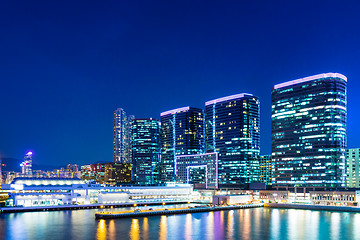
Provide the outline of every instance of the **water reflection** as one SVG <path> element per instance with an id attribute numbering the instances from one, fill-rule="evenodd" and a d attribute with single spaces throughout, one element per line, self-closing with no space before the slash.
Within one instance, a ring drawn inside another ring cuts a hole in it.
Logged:
<path id="1" fill-rule="evenodd" d="M 188 240 L 192 239 L 192 214 L 186 214 L 185 232 L 185 239 Z"/>
<path id="2" fill-rule="evenodd" d="M 162 240 L 168 239 L 167 238 L 167 216 L 161 216 L 160 225 L 159 239 Z"/>
<path id="3" fill-rule="evenodd" d="M 116 239 L 116 233 L 115 222 L 114 220 L 110 220 L 109 223 L 108 234 L 108 236 L 109 234 L 108 239 Z"/>
<path id="4" fill-rule="evenodd" d="M 227 217 L 228 217 L 227 222 L 227 239 L 233 239 L 234 235 L 234 210 L 232 210 L 228 212 Z"/>
<path id="5" fill-rule="evenodd" d="M 143 240 L 147 240 L 148 239 L 149 231 L 149 226 L 148 219 L 146 216 L 143 220 L 143 236 L 141 236 L 145 239 Z"/>
<path id="6" fill-rule="evenodd" d="M 334 211 L 331 215 L 331 226 L 330 230 L 331 234 L 331 239 L 335 239 L 333 240 L 339 239 L 340 225 L 340 217 L 341 213 L 335 212 Z"/>
<path id="7" fill-rule="evenodd" d="M 139 220 L 137 219 L 132 219 L 132 222 L 130 232 L 130 239 L 135 240 L 139 240 L 140 238 L 140 237 Z"/>
<path id="8" fill-rule="evenodd" d="M 98 221 L 97 234 L 97 239 L 100 240 L 105 240 L 106 238 L 106 221 L 103 219 L 102 219 Z"/>
<path id="9" fill-rule="evenodd" d="M 271 235 L 272 239 L 280 239 L 280 213 L 278 209 L 272 209 L 271 214 L 270 227 L 271 231 Z"/>
<path id="10" fill-rule="evenodd" d="M 36 239 L 49 239 L 53 240 L 68 239 L 90 239 L 95 238 L 99 240 L 106 239 L 112 240 L 129 238 L 134 240 L 143 239 L 147 240 L 152 239 L 210 239 L 214 240 L 221 239 L 309 239 L 358 239 L 360 235 L 360 213 L 349 213 L 318 211 L 258 208 L 228 211 L 210 212 L 201 213 L 132 219 L 96 220 L 94 216 L 96 210 L 87 210 L 56 212 L 48 212 L 5 214 L 0 214 L 0 239 L 16 240 L 21 239 L 31 240 Z"/>
<path id="11" fill-rule="evenodd" d="M 213 235 L 214 227 L 214 212 L 209 212 L 207 217 L 206 232 L 207 239 L 212 239 L 210 240 L 214 239 L 214 233 Z"/>

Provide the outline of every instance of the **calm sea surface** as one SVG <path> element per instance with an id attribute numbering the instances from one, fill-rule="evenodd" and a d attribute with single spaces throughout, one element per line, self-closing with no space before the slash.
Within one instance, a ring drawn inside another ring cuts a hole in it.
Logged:
<path id="1" fill-rule="evenodd" d="M 279 239 L 360 239 L 360 213 L 347 213 L 305 210 L 292 210 L 260 208 L 180 215 L 160 216 L 130 219 L 96 220 L 94 215 L 99 209 L 67 211 L 19 213 L 0 215 L 0 239 L 46 239 L 53 240 L 64 239 L 68 240 L 73 239 L 188 239 Z"/>

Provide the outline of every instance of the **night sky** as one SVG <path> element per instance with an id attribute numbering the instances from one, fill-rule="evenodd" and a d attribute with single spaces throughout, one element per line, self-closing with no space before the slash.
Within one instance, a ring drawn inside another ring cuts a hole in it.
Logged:
<path id="1" fill-rule="evenodd" d="M 276 84 L 320 73 L 339 72 L 348 77 L 348 147 L 360 147 L 359 105 L 360 101 L 360 5 L 355 1 L 347 4 L 340 1 L 145 1 L 82 1 L 2 1 L 0 9 L 0 82 L 0 157 L 22 159 L 27 150 L 33 150 L 35 164 L 62 165 L 69 163 L 81 164 L 112 161 L 113 111 L 119 107 L 139 118 L 150 117 L 159 118 L 160 112 L 184 106 L 204 107 L 205 101 L 243 92 L 251 93 L 261 98 L 261 154 L 271 154 L 271 88 Z"/>

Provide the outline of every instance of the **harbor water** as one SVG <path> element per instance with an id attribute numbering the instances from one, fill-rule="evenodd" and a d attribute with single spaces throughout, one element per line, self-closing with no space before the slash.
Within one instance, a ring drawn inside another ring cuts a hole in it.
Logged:
<path id="1" fill-rule="evenodd" d="M 13 240 L 22 239 L 26 240 L 37 239 L 65 240 L 76 239 L 97 239 L 101 240 L 110 239 L 200 239 L 275 239 L 335 239 L 360 239 L 360 213 L 337 212 L 267 208 L 251 208 L 247 209 L 175 215 L 119 219 L 99 220 L 95 219 L 95 213 L 102 210 L 98 209 L 44 212 L 9 213 L 0 215 L 0 239 L 9 239 Z M 110 209 L 116 211 L 125 209 Z"/>

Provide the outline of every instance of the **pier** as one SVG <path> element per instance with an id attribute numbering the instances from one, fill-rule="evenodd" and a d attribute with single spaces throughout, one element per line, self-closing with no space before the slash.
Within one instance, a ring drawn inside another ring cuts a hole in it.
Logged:
<path id="1" fill-rule="evenodd" d="M 190 213 L 207 212 L 227 210 L 233 210 L 249 208 L 263 207 L 263 204 L 247 204 L 245 205 L 220 206 L 206 207 L 201 207 L 203 206 L 197 207 L 175 208 L 153 209 L 155 210 L 149 209 L 139 210 L 139 209 L 131 211 L 111 212 L 99 212 L 94 215 L 98 219 L 106 219 L 123 218 L 142 217 L 162 215 L 185 214 Z"/>
<path id="2" fill-rule="evenodd" d="M 143 206 L 147 206 L 164 205 L 165 202 L 168 206 L 169 205 L 179 204 L 183 204 L 190 203 L 187 201 L 166 201 L 166 202 L 155 201 L 153 202 L 131 202 L 112 204 L 90 204 L 72 205 L 68 204 L 68 205 L 46 206 L 19 207 L 4 207 L 0 208 L 0 214 L 3 213 L 29 212 L 48 211 L 58 211 L 71 210 L 92 209 L 96 209 L 115 208 L 130 207 Z"/>

